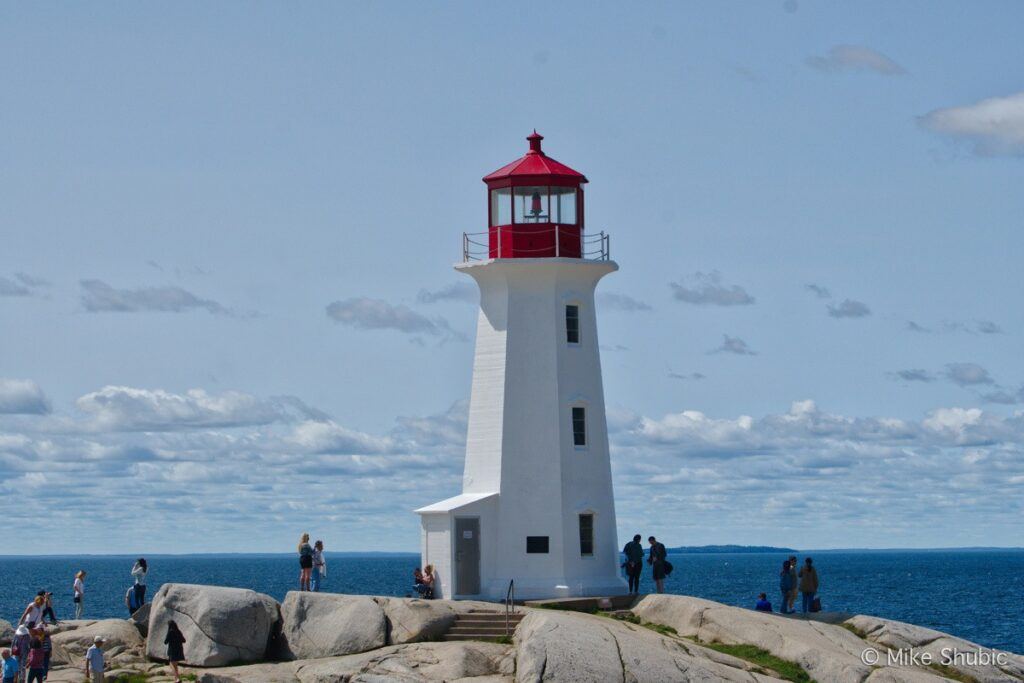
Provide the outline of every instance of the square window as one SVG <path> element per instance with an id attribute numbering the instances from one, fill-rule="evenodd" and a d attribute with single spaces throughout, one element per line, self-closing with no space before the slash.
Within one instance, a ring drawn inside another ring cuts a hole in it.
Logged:
<path id="1" fill-rule="evenodd" d="M 586 425 L 585 408 L 581 407 L 572 407 L 572 414 L 573 440 L 575 446 L 586 446 Z"/>
<path id="2" fill-rule="evenodd" d="M 566 305 L 565 315 L 566 329 L 566 336 L 568 344 L 580 344 L 580 338 L 579 305 Z"/>
<path id="3" fill-rule="evenodd" d="M 579 521 L 580 551 L 583 556 L 593 555 L 594 541 L 594 537 L 593 514 L 579 514 Z"/>
<path id="4" fill-rule="evenodd" d="M 529 554 L 547 554 L 549 551 L 549 536 L 527 536 L 526 551 Z"/>

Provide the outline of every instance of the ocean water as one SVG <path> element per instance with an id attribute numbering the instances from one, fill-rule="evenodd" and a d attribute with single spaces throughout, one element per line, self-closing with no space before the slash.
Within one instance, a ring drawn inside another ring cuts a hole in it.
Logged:
<path id="1" fill-rule="evenodd" d="M 1024 551 L 981 550 L 975 551 L 812 551 L 821 581 L 820 596 L 825 610 L 871 614 L 938 629 L 989 646 L 1024 654 Z M 67 618 L 73 615 L 71 588 L 74 571 L 87 570 L 85 617 L 126 617 L 123 599 L 131 580 L 129 573 L 134 557 L 90 557 L 0 558 L 0 618 L 14 622 L 38 589 L 53 590 L 58 618 Z M 764 591 L 777 609 L 778 572 L 785 555 L 769 553 L 669 555 L 675 569 L 666 584 L 667 592 L 698 596 L 732 605 L 751 607 L 760 591 Z M 292 555 L 255 555 L 251 556 L 149 556 L 148 600 L 164 582 L 183 582 L 251 588 L 280 600 L 298 585 L 298 560 Z M 321 590 L 344 593 L 401 596 L 410 593 L 412 572 L 419 562 L 418 554 L 328 555 L 328 575 Z M 653 592 L 649 569 L 644 572 L 641 591 Z"/>

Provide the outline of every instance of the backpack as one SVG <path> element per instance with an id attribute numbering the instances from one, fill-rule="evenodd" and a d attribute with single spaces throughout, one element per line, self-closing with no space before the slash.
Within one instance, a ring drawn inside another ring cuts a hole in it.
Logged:
<path id="1" fill-rule="evenodd" d="M 126 593 L 125 599 L 128 609 L 133 613 L 140 607 L 138 597 L 138 593 L 134 584 Z"/>
<path id="2" fill-rule="evenodd" d="M 667 559 L 663 561 L 664 573 L 666 577 L 671 574 L 674 568 L 674 567 Z"/>
<path id="3" fill-rule="evenodd" d="M 821 612 L 821 603 L 820 598 L 816 597 L 812 600 L 810 611 L 813 612 Z"/>

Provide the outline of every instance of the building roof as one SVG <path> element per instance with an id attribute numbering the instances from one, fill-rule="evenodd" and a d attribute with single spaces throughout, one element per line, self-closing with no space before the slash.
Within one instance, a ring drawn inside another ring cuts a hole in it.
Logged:
<path id="1" fill-rule="evenodd" d="M 588 182 L 583 174 L 548 156 L 541 150 L 541 142 L 544 138 L 534 130 L 532 134 L 526 138 L 530 145 L 529 151 L 521 158 L 497 170 L 483 178 L 484 182 L 491 182 L 523 176 L 552 176 L 564 179 L 571 179 L 581 184 Z"/>
<path id="2" fill-rule="evenodd" d="M 464 493 L 436 503 L 415 510 L 416 514 L 446 513 L 476 502 L 492 497 L 498 496 L 498 492 L 487 492 L 483 493 Z"/>

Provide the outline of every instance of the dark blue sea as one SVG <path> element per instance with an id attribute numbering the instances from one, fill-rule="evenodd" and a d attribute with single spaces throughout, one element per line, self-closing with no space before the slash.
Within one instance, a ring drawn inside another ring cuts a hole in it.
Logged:
<path id="1" fill-rule="evenodd" d="M 938 629 L 987 646 L 1024 653 L 1024 551 L 990 550 L 950 551 L 811 551 L 820 575 L 823 609 L 871 614 Z M 86 617 L 125 617 L 123 601 L 134 557 L 90 556 L 83 557 L 0 558 L 0 618 L 14 622 L 34 594 L 43 587 L 54 592 L 57 615 L 62 619 L 72 616 L 71 585 L 75 570 L 87 570 Z M 670 554 L 675 570 L 666 583 L 668 592 L 693 595 L 737 606 L 752 607 L 758 593 L 764 590 L 777 608 L 777 574 L 785 555 L 769 553 Z M 183 582 L 252 588 L 281 600 L 287 591 L 297 587 L 297 559 L 291 555 L 150 556 L 149 597 L 165 582 Z M 344 593 L 401 596 L 409 593 L 412 571 L 418 564 L 418 554 L 380 554 L 352 555 L 327 553 L 329 573 L 322 590 Z M 648 570 L 640 589 L 649 593 L 653 588 Z"/>

